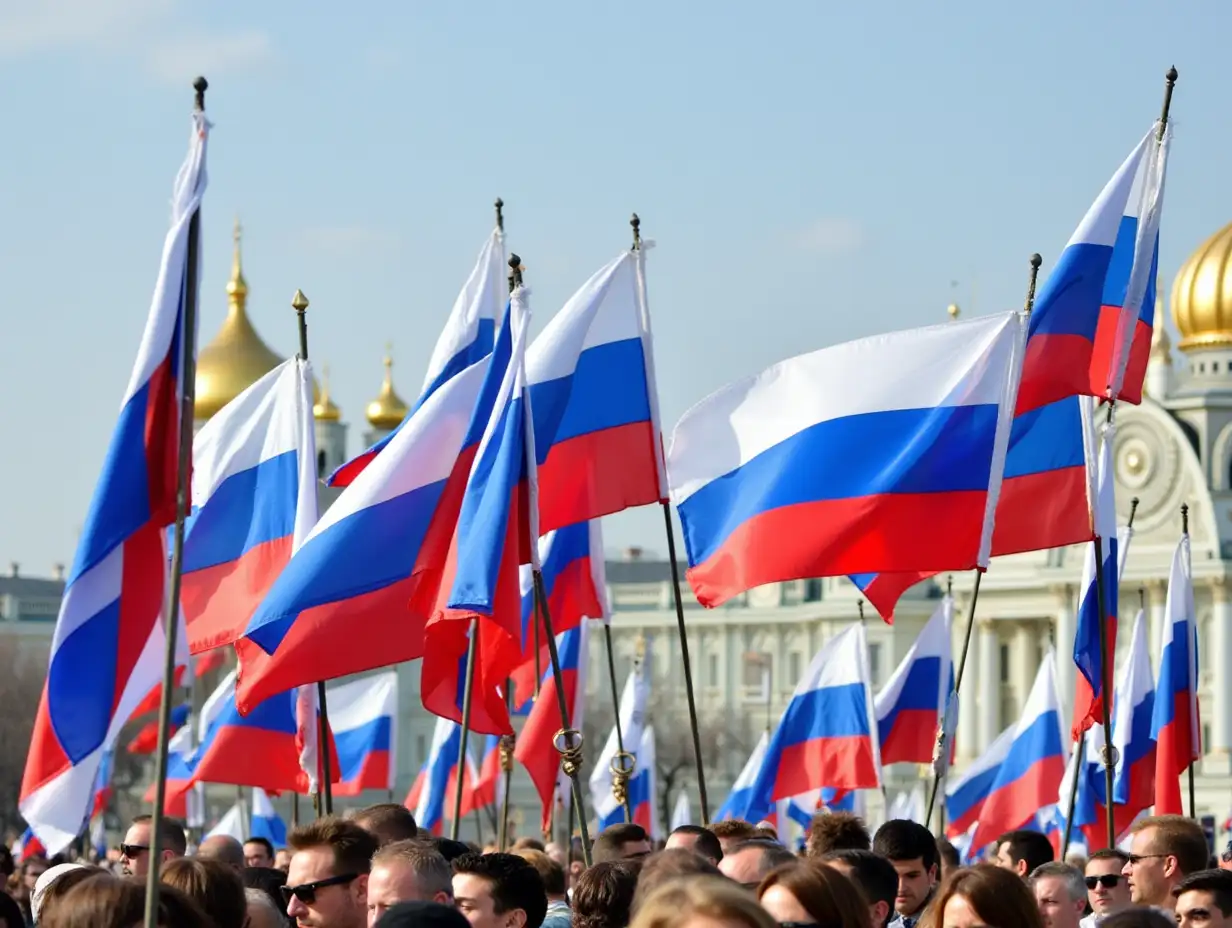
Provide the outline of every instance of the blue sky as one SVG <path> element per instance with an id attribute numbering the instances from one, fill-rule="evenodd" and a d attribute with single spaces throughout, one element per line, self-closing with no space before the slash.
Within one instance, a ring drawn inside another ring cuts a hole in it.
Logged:
<path id="1" fill-rule="evenodd" d="M 0 488 L 0 556 L 37 575 L 69 560 L 136 350 L 167 225 L 169 187 L 186 147 L 192 76 L 209 77 L 210 187 L 206 196 L 201 340 L 210 339 L 224 315 L 232 217 L 242 216 L 252 318 L 268 342 L 283 354 L 294 351 L 293 290 L 311 297 L 312 356 L 327 363 L 357 451 L 363 406 L 378 390 L 385 342 L 394 342 L 399 391 L 411 399 L 446 312 L 491 225 L 493 198 L 505 199 L 510 247 L 523 256 L 540 326 L 587 276 L 628 244 L 632 210 L 656 244 L 648 274 L 665 425 L 715 387 L 791 354 L 883 330 L 940 321 L 951 298 L 977 314 L 1021 305 L 1030 251 L 1042 252 L 1047 270 L 1099 189 L 1158 115 L 1166 67 L 1180 69 L 1160 261 L 1168 282 L 1199 242 L 1232 219 L 1226 162 L 1232 139 L 1227 113 L 1226 43 L 1232 12 L 1216 0 L 1163 7 L 1149 3 L 823 2 L 603 4 L 533 0 L 525 4 L 392 2 L 359 4 L 152 0 L 0 0 L 0 115 L 7 131 L 0 163 Z M 645 510 L 605 521 L 609 549 L 633 543 L 662 552 L 661 517 Z"/>

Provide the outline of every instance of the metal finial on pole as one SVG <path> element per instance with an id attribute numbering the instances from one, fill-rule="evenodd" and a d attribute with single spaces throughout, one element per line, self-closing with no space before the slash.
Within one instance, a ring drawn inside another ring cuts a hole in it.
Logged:
<path id="1" fill-rule="evenodd" d="M 498 197 L 494 204 L 496 216 L 496 221 L 497 227 L 500 231 L 504 232 L 504 222 L 503 209 L 504 203 L 502 198 Z"/>
<path id="2" fill-rule="evenodd" d="M 1181 505 L 1182 525 L 1182 533 L 1188 535 L 1189 533 L 1189 522 L 1188 515 L 1189 509 L 1188 504 L 1184 503 Z"/>
<path id="3" fill-rule="evenodd" d="M 194 102 L 194 107 L 198 112 L 203 112 L 205 107 L 204 100 L 204 96 L 209 85 L 207 79 L 203 76 L 198 76 L 194 81 L 192 85 L 195 91 Z M 1172 73 L 1175 80 L 1175 68 Z M 1167 105 L 1165 103 L 1165 114 Z"/>
<path id="4" fill-rule="evenodd" d="M 300 349 L 299 353 L 301 360 L 307 361 L 307 332 L 306 311 L 310 304 L 302 290 L 297 288 L 290 303 L 297 315 Z"/>
<path id="5" fill-rule="evenodd" d="M 632 810 L 626 788 L 628 779 L 632 774 L 636 759 L 626 751 L 624 742 L 619 689 L 615 671 L 614 650 L 610 625 L 604 621 L 604 634 L 609 680 L 615 717 L 615 731 L 617 739 L 617 752 L 608 764 L 612 775 L 612 793 L 617 803 L 623 807 L 626 823 L 632 822 Z"/>
<path id="6" fill-rule="evenodd" d="M 1174 65 L 1166 73 L 1165 78 L 1166 82 L 1164 99 L 1162 109 L 1159 128 L 1157 134 L 1157 140 L 1162 140 L 1169 117 L 1170 107 L 1175 85 L 1179 75 Z"/>
<path id="7" fill-rule="evenodd" d="M 1042 256 L 1038 253 L 1033 253 L 1029 260 L 1030 268 L 1028 288 L 1024 308 L 1028 315 L 1032 312 L 1035 299 L 1037 282 L 1039 270 L 1042 264 Z"/>
<path id="8" fill-rule="evenodd" d="M 523 273 L 525 269 L 521 262 L 521 258 L 516 253 L 512 253 L 508 260 L 508 265 L 510 269 L 509 276 L 509 282 L 510 292 L 523 285 Z"/>
<path id="9" fill-rule="evenodd" d="M 630 222 L 633 233 L 633 250 L 638 250 L 641 245 L 640 226 L 641 220 L 637 213 L 633 213 Z"/>

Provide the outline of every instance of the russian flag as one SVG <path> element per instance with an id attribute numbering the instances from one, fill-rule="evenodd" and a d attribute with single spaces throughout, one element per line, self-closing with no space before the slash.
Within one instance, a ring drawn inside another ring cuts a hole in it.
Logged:
<path id="1" fill-rule="evenodd" d="M 630 672 L 622 689 L 618 711 L 625 750 L 636 757 L 636 745 L 640 744 L 650 690 L 650 674 L 645 661 L 637 661 Z M 590 775 L 589 784 L 595 814 L 600 821 L 609 824 L 624 821 L 623 806 L 616 801 L 612 793 L 612 764 L 618 753 L 621 740 L 614 725 Z"/>
<path id="2" fill-rule="evenodd" d="M 20 812 L 50 853 L 59 853 L 76 838 L 93 800 L 93 785 L 103 752 L 111 746 L 139 702 L 161 678 L 165 638 L 162 625 L 167 567 L 163 531 L 176 518 L 177 468 L 180 429 L 191 425 L 180 421 L 183 339 L 196 337 L 184 331 L 190 223 L 198 211 L 206 184 L 205 162 L 208 128 L 203 112 L 195 112 L 188 156 L 176 179 L 172 197 L 172 224 L 165 240 L 160 268 L 142 340 L 66 585 L 52 642 L 47 680 L 37 712 L 20 794 Z"/>
<path id="3" fill-rule="evenodd" d="M 1067 396 L 1084 395 L 1140 403 L 1152 332 L 1158 257 L 1158 235 L 1171 126 L 1166 126 L 1162 143 L 1156 141 L 1158 125 L 1144 137 L 1101 192 L 1078 227 L 1042 287 L 1030 318 L 1029 336 L 1017 409 L 1029 410 Z"/>
<path id="4" fill-rule="evenodd" d="M 143 726 L 128 744 L 126 751 L 130 754 L 151 754 L 157 746 L 158 731 L 159 723 L 157 719 Z M 188 721 L 191 706 L 185 703 L 171 709 L 169 737 Z"/>
<path id="5" fill-rule="evenodd" d="M 683 525 L 691 585 L 701 604 L 712 608 L 755 586 L 786 580 L 877 571 L 957 570 L 986 565 L 1011 424 L 1016 365 L 1021 356 L 1022 316 L 1010 313 L 868 338 L 798 356 L 724 388 L 687 411 L 674 430 L 668 455 L 673 497 Z"/>
<path id="6" fill-rule="evenodd" d="M 654 842 L 663 839 L 662 826 L 658 810 L 658 797 L 655 740 L 653 726 L 648 725 L 643 729 L 637 752 L 638 766 L 628 785 L 628 793 L 633 823 L 640 825 Z"/>
<path id="7" fill-rule="evenodd" d="M 560 770 L 560 757 L 554 745 L 555 734 L 563 728 L 554 673 L 549 665 L 545 671 L 539 695 L 516 743 L 514 756 L 525 768 L 540 797 L 543 813 L 543 826 L 547 827 L 558 782 L 563 778 L 562 794 L 570 783 Z M 570 728 L 581 731 L 583 725 L 586 664 L 588 654 L 589 622 L 583 621 L 579 626 L 556 636 L 556 640 L 566 705 L 570 714 Z"/>
<path id="8" fill-rule="evenodd" d="M 953 680 L 951 633 L 953 599 L 946 597 L 926 624 L 898 667 L 874 700 L 880 743 L 881 764 L 906 763 L 928 764 L 933 760 L 938 726 L 943 719 Z"/>
<path id="9" fill-rule="evenodd" d="M 191 652 L 198 653 L 233 643 L 243 633 L 254 611 L 317 520 L 317 487 L 311 368 L 295 357 L 280 364 L 241 393 L 206 423 L 193 439 L 193 512 L 186 530 L 181 600 Z"/>
<path id="10" fill-rule="evenodd" d="M 1147 636 L 1147 621 L 1143 610 L 1139 610 L 1133 626 L 1130 647 L 1116 688 L 1113 720 L 1113 744 L 1118 753 L 1114 784 L 1114 802 L 1129 809 L 1131 819 L 1155 803 L 1156 743 L 1152 733 L 1152 720 L 1155 701 L 1155 684 L 1151 667 Z"/>
<path id="11" fill-rule="evenodd" d="M 177 636 L 177 663 L 173 678 L 174 687 L 181 686 L 185 669 L 189 669 L 193 678 L 199 680 L 223 665 L 228 654 L 227 649 L 215 649 L 193 657 L 188 653 L 187 634 Z M 131 718 L 136 718 L 147 713 L 160 710 L 162 685 L 160 680 L 150 690 L 132 713 Z"/>
<path id="12" fill-rule="evenodd" d="M 499 806 L 503 803 L 504 789 L 504 772 L 501 762 L 501 737 L 494 735 L 486 735 L 474 792 L 474 806 L 479 809 Z"/>
<path id="13" fill-rule="evenodd" d="M 542 536 L 538 543 L 542 577 L 554 632 L 558 634 L 578 627 L 586 618 L 607 620 L 609 615 L 602 538 L 599 520 L 591 520 L 551 531 Z M 520 575 L 522 639 L 526 644 L 534 641 L 535 605 L 533 591 L 533 571 L 530 565 L 522 565 Z"/>
<path id="14" fill-rule="evenodd" d="M 857 622 L 831 638 L 815 656 L 798 685 L 770 742 L 756 781 L 752 802 L 755 807 L 768 807 L 774 802 L 825 786 L 853 789 L 881 786 L 881 765 L 873 711 L 865 629 Z"/>
<path id="15" fill-rule="evenodd" d="M 329 688 L 327 695 L 330 724 L 338 754 L 339 780 L 331 789 L 334 796 L 356 796 L 365 790 L 392 790 L 396 763 L 395 737 L 398 701 L 397 672 L 389 671 Z"/>
<path id="16" fill-rule="evenodd" d="M 461 740 L 461 727 L 448 719 L 438 718 L 427 760 L 406 800 L 408 807 L 414 802 L 414 816 L 419 827 L 437 836 L 443 835 L 444 819 L 452 817 L 456 785 L 457 765 Z M 469 776 L 463 782 L 463 816 L 474 807 L 474 785 Z"/>
<path id="17" fill-rule="evenodd" d="M 985 803 L 991 793 L 1002 765 L 1008 756 L 1015 737 L 1015 726 L 1011 726 L 1001 733 L 984 752 L 958 777 L 947 783 L 945 800 L 946 806 L 946 836 L 954 839 L 966 834 L 976 827 Z"/>
<path id="18" fill-rule="evenodd" d="M 1197 649 L 1195 611 L 1192 584 L 1190 540 L 1188 534 L 1183 534 L 1175 551 L 1171 567 L 1163 627 L 1157 690 L 1152 713 L 1151 733 L 1156 743 L 1154 814 L 1183 814 L 1179 778 L 1201 754 L 1197 699 Z"/>
<path id="19" fill-rule="evenodd" d="M 104 752 L 96 777 L 93 803 L 89 818 L 95 818 L 104 813 L 110 801 L 112 794 L 112 784 L 114 764 L 114 750 L 109 750 Z"/>
<path id="20" fill-rule="evenodd" d="M 503 232 L 497 227 L 482 246 L 476 263 L 456 300 L 434 350 L 419 398 L 398 427 L 353 459 L 339 467 L 326 481 L 330 487 L 347 487 L 394 438 L 428 399 L 447 382 L 492 352 L 497 319 L 505 303 Z"/>
<path id="21" fill-rule="evenodd" d="M 526 366 L 534 424 L 534 442 L 541 487 L 538 506 L 540 530 L 544 532 L 630 508 L 662 500 L 664 487 L 649 317 L 645 302 L 644 250 L 638 249 L 624 253 L 594 274 L 555 315 L 527 351 Z"/>
<path id="22" fill-rule="evenodd" d="M 770 732 L 765 730 L 762 734 L 741 771 L 729 790 L 728 796 L 714 817 L 715 821 L 735 819 L 752 822 L 762 820 L 769 812 L 769 807 L 767 803 L 757 800 L 755 790 L 758 775 L 763 766 L 770 741 Z"/>
<path id="23" fill-rule="evenodd" d="M 1007 754 L 1000 766 L 989 794 L 983 804 L 972 846 L 981 847 L 995 839 L 997 835 L 1020 827 L 1032 820 L 1038 810 L 1055 801 L 1066 767 L 1063 745 L 1062 723 L 1055 679 L 1055 654 L 1050 650 L 1044 657 L 1020 719 L 1013 730 L 1013 738 Z"/>
<path id="24" fill-rule="evenodd" d="M 275 849 L 285 848 L 287 844 L 286 825 L 278 814 L 265 790 L 258 788 L 252 788 L 252 817 L 249 832 L 250 836 L 256 838 L 266 838 Z"/>
<path id="25" fill-rule="evenodd" d="M 192 759 L 194 751 L 192 725 L 191 721 L 178 730 L 168 743 L 168 756 L 164 802 L 164 814 L 174 818 L 185 819 L 188 814 L 188 804 L 187 795 L 193 785 Z M 143 797 L 145 803 L 152 804 L 155 800 L 156 782 L 152 782 Z"/>

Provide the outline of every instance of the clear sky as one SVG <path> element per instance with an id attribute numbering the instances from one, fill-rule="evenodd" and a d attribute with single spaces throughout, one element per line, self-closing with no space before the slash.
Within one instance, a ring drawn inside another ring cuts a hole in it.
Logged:
<path id="1" fill-rule="evenodd" d="M 505 199 L 509 245 L 523 257 L 540 326 L 591 273 L 629 244 L 628 215 L 636 209 L 656 243 L 648 272 L 665 427 L 713 388 L 789 355 L 878 331 L 940 321 L 951 298 L 977 314 L 1021 305 L 1030 251 L 1043 253 L 1046 272 L 1100 188 L 1158 115 L 1166 67 L 1180 69 L 1160 256 L 1167 281 L 1202 239 L 1232 219 L 1227 49 L 1232 11 L 1222 0 L 1094 2 L 727 2 L 592 3 L 563 0 L 357 3 L 142 0 L 0 0 L 0 432 L 0 558 L 46 576 L 55 562 L 69 562 L 148 312 L 174 174 L 186 150 L 193 75 L 209 77 L 210 186 L 206 196 L 201 338 L 209 340 L 224 316 L 232 217 L 242 216 L 251 317 L 268 342 L 284 355 L 294 352 L 293 290 L 309 294 L 313 357 L 327 363 L 357 452 L 364 404 L 378 391 L 385 342 L 394 342 L 399 392 L 412 400 L 445 315 L 492 223 L 492 200 Z M 653 509 L 605 520 L 608 545 L 664 550 L 660 517 Z"/>

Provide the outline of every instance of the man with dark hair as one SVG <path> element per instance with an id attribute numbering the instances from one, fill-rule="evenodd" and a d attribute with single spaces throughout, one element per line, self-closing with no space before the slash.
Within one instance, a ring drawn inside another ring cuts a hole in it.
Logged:
<path id="1" fill-rule="evenodd" d="M 311 925 L 315 928 L 364 928 L 367 921 L 367 889 L 371 859 L 378 849 L 377 839 L 354 821 L 328 816 L 293 830 L 287 842 L 293 853 L 283 891 L 287 904 L 286 913 L 302 925 Z"/>
<path id="2" fill-rule="evenodd" d="M 1092 853 L 1085 866 L 1084 881 L 1091 913 L 1080 922 L 1081 928 L 1093 928 L 1105 917 L 1128 908 L 1131 904 L 1128 884 L 1122 872 L 1129 858 L 1125 852 L 1113 848 L 1098 850 Z"/>
<path id="3" fill-rule="evenodd" d="M 453 893 L 456 906 L 474 928 L 540 928 L 546 914 L 547 902 L 543 881 L 532 865 L 513 853 L 466 854 L 453 862 Z"/>
<path id="4" fill-rule="evenodd" d="M 450 863 L 459 857 L 469 853 L 479 853 L 464 843 L 444 837 L 430 837 L 430 844 Z"/>
<path id="5" fill-rule="evenodd" d="M 1197 822 L 1179 815 L 1160 815 L 1142 818 L 1132 825 L 1129 859 L 1121 872 L 1128 878 L 1131 901 L 1138 906 L 1154 906 L 1171 911 L 1175 910 L 1176 899 L 1172 892 L 1185 876 L 1207 869 L 1209 854 L 1204 832 Z"/>
<path id="6" fill-rule="evenodd" d="M 937 878 L 938 856 L 935 839 L 928 829 L 913 821 L 896 819 L 887 822 L 880 827 L 873 838 L 872 847 L 873 852 L 888 860 L 898 875 L 898 885 L 895 900 L 895 913 L 887 923 L 888 928 L 914 928 L 930 899 Z"/>
<path id="7" fill-rule="evenodd" d="M 406 807 L 395 803 L 379 803 L 367 807 L 355 813 L 352 819 L 360 827 L 372 834 L 381 846 L 398 841 L 413 839 L 419 836 L 418 828 L 413 815 Z"/>
<path id="8" fill-rule="evenodd" d="M 843 850 L 870 850 L 871 839 L 866 825 L 862 818 L 850 812 L 821 812 L 814 817 L 808 831 L 805 856 L 812 859 L 818 859 L 831 852 Z"/>
<path id="9" fill-rule="evenodd" d="M 713 864 L 694 852 L 679 848 L 670 850 L 664 850 L 646 857 L 637 878 L 637 884 L 630 910 L 635 912 L 641 904 L 661 886 L 668 882 L 678 879 L 694 879 L 700 876 L 722 876 L 720 870 Z"/>
<path id="10" fill-rule="evenodd" d="M 258 836 L 250 836 L 243 844 L 244 865 L 250 867 L 272 868 L 274 864 L 274 849 L 272 844 L 268 839 Z"/>
<path id="11" fill-rule="evenodd" d="M 1232 872 L 1221 869 L 1210 869 L 1186 875 L 1173 889 L 1172 893 L 1176 900 L 1176 918 L 1179 928 L 1230 928 L 1232 924 Z"/>
<path id="12" fill-rule="evenodd" d="M 627 928 L 642 864 L 642 860 L 628 860 L 595 864 L 582 872 L 576 879 L 572 896 L 573 928 Z"/>
<path id="13" fill-rule="evenodd" d="M 718 840 L 724 855 L 735 844 L 756 838 L 757 830 L 754 825 L 746 821 L 738 819 L 731 819 L 712 823 L 706 826 Z"/>
<path id="14" fill-rule="evenodd" d="M 1025 880 L 1040 866 L 1054 861 L 1055 855 L 1052 845 L 1048 838 L 1040 832 L 1023 829 L 1011 831 L 1003 834 L 996 839 L 993 863 L 1002 868 L 1013 871 Z"/>
<path id="15" fill-rule="evenodd" d="M 135 816 L 120 846 L 122 867 L 125 875 L 144 877 L 149 871 L 150 863 L 149 856 L 152 816 L 147 814 Z M 184 856 L 188 847 L 184 828 L 175 820 L 165 817 L 161 819 L 160 840 L 161 848 L 159 866 L 171 859 Z"/>
<path id="16" fill-rule="evenodd" d="M 527 848 L 513 851 L 517 856 L 521 857 L 533 866 L 539 874 L 543 882 L 547 899 L 547 910 L 542 924 L 543 928 L 570 928 L 572 917 L 568 901 L 564 866 L 546 853 Z"/>
<path id="17" fill-rule="evenodd" d="M 760 839 L 755 839 L 733 845 L 727 850 L 718 866 L 720 873 L 737 883 L 751 889 L 756 887 L 766 875 L 777 866 L 795 859 L 795 855 L 777 842 Z"/>
<path id="18" fill-rule="evenodd" d="M 894 866 L 887 860 L 868 850 L 842 850 L 831 852 L 820 858 L 821 862 L 841 872 L 861 890 L 868 901 L 872 928 L 883 928 L 893 912 L 898 891 L 899 878 Z"/>
<path id="19" fill-rule="evenodd" d="M 367 921 L 371 928 L 386 910 L 397 903 L 415 901 L 450 904 L 452 900 L 452 870 L 448 862 L 430 843 L 417 839 L 396 842 L 381 847 L 372 858 L 367 890 Z"/>
<path id="20" fill-rule="evenodd" d="M 944 838 L 937 838 L 937 845 L 940 867 L 939 881 L 945 879 L 953 870 L 958 869 L 961 865 L 959 853 L 953 844 Z"/>
<path id="21" fill-rule="evenodd" d="M 669 836 L 665 844 L 665 849 L 673 849 L 680 848 L 693 851 L 716 865 L 722 860 L 723 850 L 718 838 L 709 830 L 701 826 L 689 824 L 676 827 Z"/>
<path id="22" fill-rule="evenodd" d="M 609 827 L 602 832 L 595 841 L 592 848 L 592 863 L 616 860 L 643 857 L 649 854 L 652 848 L 649 836 L 641 826 L 634 823 L 621 823 Z"/>

